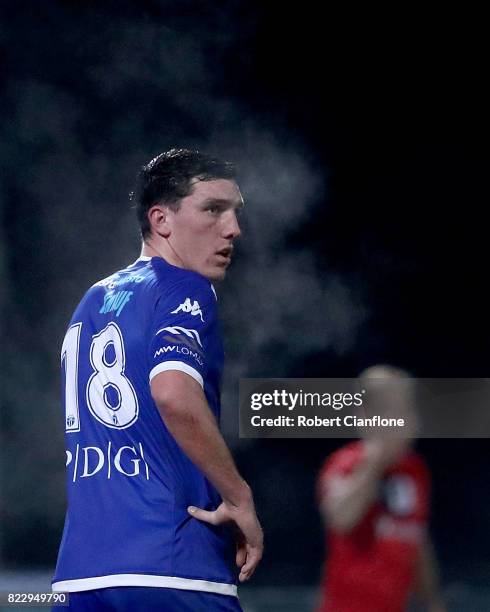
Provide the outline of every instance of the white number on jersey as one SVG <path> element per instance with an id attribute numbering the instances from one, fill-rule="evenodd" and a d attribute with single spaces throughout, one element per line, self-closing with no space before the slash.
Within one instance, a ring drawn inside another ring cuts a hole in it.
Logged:
<path id="1" fill-rule="evenodd" d="M 80 424 L 78 400 L 78 368 L 79 346 L 82 323 L 78 323 L 71 326 L 66 333 L 61 350 L 61 364 L 65 363 L 65 426 L 67 432 L 78 432 L 80 429 Z"/>
<path id="2" fill-rule="evenodd" d="M 86 398 L 88 407 L 92 415 L 101 423 L 110 428 L 123 429 L 132 425 L 138 418 L 139 408 L 136 393 L 130 381 L 124 374 L 125 366 L 125 352 L 122 334 L 117 324 L 110 322 L 104 330 L 94 336 L 90 348 L 90 361 L 94 371 L 89 380 L 86 387 Z M 80 431 L 80 424 L 78 404 L 78 369 L 80 334 L 82 323 L 77 323 L 69 328 L 63 343 L 62 356 L 66 363 L 65 407 L 66 417 L 66 432 Z"/>

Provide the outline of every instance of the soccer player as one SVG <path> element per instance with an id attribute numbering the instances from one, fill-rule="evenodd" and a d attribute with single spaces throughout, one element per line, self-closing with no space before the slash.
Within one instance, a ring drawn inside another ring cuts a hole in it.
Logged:
<path id="1" fill-rule="evenodd" d="M 444 612 L 445 608 L 440 595 L 434 554 L 427 530 L 430 476 L 428 470 L 420 456 L 410 449 L 410 439 L 367 439 L 349 444 L 335 452 L 328 458 L 321 470 L 318 481 L 319 507 L 328 532 L 327 546 L 328 554 L 322 587 L 322 603 L 317 612 L 401 612 L 406 609 L 410 595 L 415 593 L 422 599 L 430 612 Z M 408 374 L 390 366 L 373 366 L 360 377 L 364 384 L 371 387 L 371 395 L 385 416 L 404 416 L 413 419 L 411 386 L 402 383 L 409 380 Z"/>
<path id="2" fill-rule="evenodd" d="M 134 197 L 143 240 L 140 259 L 92 286 L 78 305 L 70 322 L 61 350 L 66 437 L 68 508 L 52 590 L 69 592 L 72 610 L 240 611 L 236 582 L 250 579 L 262 555 L 262 533 L 249 486 L 241 477 L 218 428 L 223 351 L 217 312 L 217 299 L 212 283 L 223 279 L 231 259 L 234 240 L 241 234 L 236 216 L 243 204 L 233 165 L 191 150 L 172 150 L 161 154 L 143 167 Z"/>

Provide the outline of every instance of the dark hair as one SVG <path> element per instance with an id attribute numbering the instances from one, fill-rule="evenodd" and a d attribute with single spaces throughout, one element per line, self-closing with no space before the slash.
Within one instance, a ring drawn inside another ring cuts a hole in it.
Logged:
<path id="1" fill-rule="evenodd" d="M 192 190 L 191 180 L 195 178 L 204 181 L 219 179 L 236 179 L 236 171 L 233 164 L 204 154 L 196 150 L 180 149 L 172 149 L 158 155 L 142 168 L 138 174 L 136 188 L 129 196 L 134 203 L 143 239 L 147 238 L 150 234 L 151 229 L 147 214 L 149 209 L 156 204 L 162 204 L 175 210 L 179 208 L 181 199 L 191 194 Z"/>

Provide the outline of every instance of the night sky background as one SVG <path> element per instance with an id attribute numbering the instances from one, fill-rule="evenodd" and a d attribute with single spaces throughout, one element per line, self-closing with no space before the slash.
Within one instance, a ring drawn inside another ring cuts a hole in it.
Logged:
<path id="1" fill-rule="evenodd" d="M 254 579 L 255 584 L 314 584 L 319 577 L 323 551 L 322 527 L 314 506 L 314 480 L 323 458 L 340 443 L 332 440 L 238 440 L 237 393 L 239 377 L 355 377 L 363 367 L 382 361 L 405 367 L 418 377 L 489 377 L 488 278 L 489 129 L 488 40 L 481 15 L 468 11 L 400 8 L 398 14 L 368 6 L 340 11 L 337 4 L 228 2 L 89 2 L 41 2 L 3 2 L 0 7 L 1 157 L 0 301 L 2 310 L 0 559 L 5 567 L 54 566 L 64 513 L 64 458 L 59 390 L 59 350 L 70 315 L 87 286 L 134 260 L 139 254 L 138 230 L 128 198 L 138 168 L 159 152 L 172 147 L 195 147 L 237 162 L 246 206 L 236 259 L 219 291 L 228 360 L 225 380 L 223 429 L 240 467 L 253 488 L 266 535 L 266 556 Z M 425 440 L 419 444 L 434 477 L 432 529 L 446 581 L 483 581 L 490 567 L 490 496 L 487 440 Z"/>

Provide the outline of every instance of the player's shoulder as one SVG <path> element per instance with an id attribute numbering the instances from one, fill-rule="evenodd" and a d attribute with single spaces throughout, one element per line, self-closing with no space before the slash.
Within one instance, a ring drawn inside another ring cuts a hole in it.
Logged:
<path id="1" fill-rule="evenodd" d="M 140 258 L 123 268 L 113 272 L 108 276 L 95 282 L 90 289 L 102 288 L 112 290 L 119 288 L 124 285 L 129 285 L 136 286 L 153 281 L 155 276 L 151 266 L 151 262 L 150 258 Z"/>
<path id="2" fill-rule="evenodd" d="M 89 290 L 100 288 L 112 290 L 124 285 L 143 286 L 155 289 L 158 292 L 168 293 L 173 288 L 190 288 L 212 296 L 216 299 L 216 294 L 209 280 L 197 272 L 174 266 L 159 257 L 142 257 L 127 266 L 112 273 L 108 276 L 94 283 Z"/>
<path id="3" fill-rule="evenodd" d="M 143 296 L 145 299 L 150 296 L 150 302 L 154 301 L 152 297 L 152 286 L 156 285 L 155 274 L 151 267 L 149 258 L 139 258 L 134 262 L 123 268 L 113 272 L 109 275 L 97 281 L 90 286 L 82 298 L 75 313 L 75 315 L 81 311 L 89 310 L 99 306 L 101 301 L 105 303 L 115 305 L 128 302 L 130 297 L 132 303 L 136 295 Z M 150 292 L 146 291 L 150 288 Z"/>

